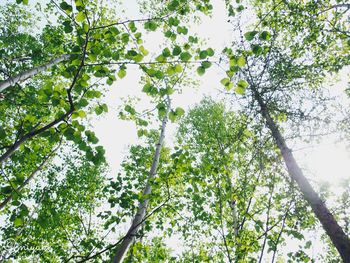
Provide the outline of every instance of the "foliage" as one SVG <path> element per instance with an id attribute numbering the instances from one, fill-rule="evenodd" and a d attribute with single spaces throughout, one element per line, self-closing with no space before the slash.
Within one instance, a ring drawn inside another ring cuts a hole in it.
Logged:
<path id="1" fill-rule="evenodd" d="M 318 132 L 332 131 L 339 127 L 346 133 L 348 122 L 336 123 L 333 105 L 338 105 L 323 89 L 329 77 L 349 67 L 349 4 L 344 1 L 226 1 L 227 14 L 235 35 L 221 53 L 206 45 L 192 30 L 191 25 L 212 14 L 216 2 L 207 0 L 139 1 L 140 17 L 126 19 L 120 4 L 113 1 L 37 1 L 18 0 L 0 5 L 0 157 L 1 170 L 0 185 L 0 204 L 1 222 L 0 261 L 39 262 L 109 262 L 131 232 L 125 231 L 146 199 L 146 214 L 139 225 L 124 262 L 283 262 L 308 262 L 316 260 L 311 252 L 315 248 L 309 233 L 321 234 L 325 252 L 316 259 L 326 262 L 339 262 L 339 255 L 329 237 L 317 229 L 320 225 L 313 213 L 300 183 L 292 176 L 284 152 L 293 153 L 283 142 L 308 141 Z M 141 74 L 139 90 L 145 99 L 128 98 L 119 108 L 119 119 L 133 121 L 137 128 L 138 142 L 130 147 L 116 174 L 109 172 L 104 150 L 90 122 L 112 109 L 102 98 L 122 79 L 136 72 Z M 203 77 L 213 65 L 224 71 L 221 81 L 226 100 L 221 103 L 207 97 L 187 112 L 177 105 L 169 106 L 171 100 L 180 96 L 182 89 L 196 82 L 193 73 Z M 348 182 L 343 184 L 344 189 L 337 195 L 312 182 L 326 205 L 330 206 L 344 232 L 349 235 L 348 208 L 349 201 Z M 177 135 L 165 145 L 157 145 L 161 131 L 153 129 L 157 122 L 168 119 L 177 125 Z M 151 167 L 155 165 L 157 150 L 161 149 L 155 173 L 150 177 Z M 248 26 L 241 24 L 247 12 L 252 18 Z M 174 250 L 170 242 L 174 239 L 182 245 Z M 144 100 L 150 102 L 151 108 L 142 110 Z M 159 47 L 153 47 L 152 38 L 159 40 Z M 150 194 L 143 194 L 146 187 L 152 187 Z M 288 246 L 292 242 L 296 244 L 295 248 Z"/>

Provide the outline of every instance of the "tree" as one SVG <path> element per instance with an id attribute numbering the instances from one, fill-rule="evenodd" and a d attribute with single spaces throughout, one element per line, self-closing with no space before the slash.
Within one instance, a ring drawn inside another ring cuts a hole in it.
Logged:
<path id="1" fill-rule="evenodd" d="M 165 130 L 168 119 L 168 115 L 170 111 L 170 99 L 168 96 L 168 102 L 167 102 L 165 114 L 163 118 L 160 130 L 159 139 L 156 145 L 155 150 L 154 156 L 145 187 L 142 194 L 140 203 L 136 213 L 132 221 L 132 225 L 131 226 L 117 250 L 112 262 L 122 262 L 125 256 L 127 251 L 134 239 L 137 234 L 139 229 L 142 225 L 143 221 L 145 217 L 149 201 L 148 197 L 152 192 L 152 188 L 151 183 L 155 178 L 157 171 L 159 161 L 160 157 L 160 153 L 164 142 L 165 136 Z"/>
<path id="2" fill-rule="evenodd" d="M 284 118 L 293 118 L 293 115 L 288 115 L 288 111 L 283 104 L 288 105 L 288 102 L 283 99 L 290 96 L 292 101 L 294 101 L 292 96 L 283 94 L 287 90 L 291 95 L 295 91 L 300 92 L 301 89 L 306 89 L 310 87 L 317 87 L 322 81 L 322 76 L 316 75 L 326 69 L 317 63 L 306 66 L 297 62 L 288 56 L 286 59 L 282 51 L 275 49 L 274 41 L 276 36 L 266 45 L 262 45 L 271 38 L 263 37 L 270 33 L 260 33 L 260 34 L 260 40 L 257 40 L 251 44 L 251 50 L 247 51 L 243 49 L 238 51 L 239 55 L 233 55 L 230 49 L 225 50 L 229 55 L 230 62 L 238 64 L 237 56 L 244 56 L 244 62 L 238 70 L 237 77 L 243 79 L 236 81 L 237 85 L 235 89 L 236 93 L 243 95 L 249 100 L 256 104 L 257 110 L 262 117 L 267 127 L 270 131 L 280 151 L 288 170 L 289 175 L 295 180 L 308 203 L 309 203 L 320 222 L 340 254 L 344 262 L 348 262 L 350 253 L 350 243 L 349 239 L 337 222 L 336 220 L 304 175 L 294 158 L 293 154 L 287 145 L 277 125 L 278 116 L 275 116 L 276 112 L 282 112 L 285 114 Z M 247 41 L 252 41 L 258 32 L 249 32 L 244 35 Z M 228 90 L 233 86 L 229 78 L 222 80 L 222 82 Z M 296 106 L 302 118 L 305 115 L 300 106 Z M 235 72 L 234 66 L 227 72 L 233 76 Z M 323 102 L 317 101 L 313 101 L 313 106 Z M 299 86 L 301 82 L 303 87 Z"/>
<path id="3" fill-rule="evenodd" d="M 65 262 L 131 262 L 135 261 L 150 262 L 235 262 L 292 261 L 305 262 L 318 260 L 310 252 L 313 246 L 309 231 L 317 232 L 318 218 L 325 230 L 323 243 L 327 250 L 319 259 L 338 263 L 337 249 L 344 262 L 349 262 L 350 248 L 346 216 L 347 193 L 342 195 L 339 207 L 332 204 L 332 198 L 315 182 L 309 182 L 294 158 L 290 142 L 319 137 L 316 131 L 329 132 L 336 126 L 331 104 L 337 102 L 328 98 L 322 89 L 329 74 L 335 74 L 349 66 L 348 16 L 349 6 L 346 2 L 282 1 L 225 1 L 230 22 L 234 31 L 233 42 L 220 53 L 204 45 L 204 41 L 191 31 L 190 24 L 200 22 L 202 14 L 209 15 L 217 3 L 206 0 L 139 1 L 140 17 L 125 18 L 119 5 L 111 1 L 50 1 L 44 4 L 31 2 L 18 0 L 16 4 L 7 3 L 1 6 L 0 69 L 0 212 L 3 219 L 0 244 L 2 260 Z M 108 111 L 108 105 L 101 101 L 108 87 L 127 75 L 133 66 L 141 73 L 140 84 L 144 99 L 129 98 L 120 106 L 119 118 L 134 121 L 140 141 L 131 147 L 117 174 L 108 172 L 104 151 L 89 121 Z M 225 87 L 223 104 L 207 98 L 186 113 L 177 105 L 170 108 L 170 98 L 179 96 L 183 88 L 195 83 L 192 68 L 202 77 L 213 64 L 227 73 L 220 83 Z M 165 145 L 164 130 L 168 119 L 179 126 L 176 138 L 168 137 Z M 183 246 L 177 251 L 172 251 L 169 240 L 175 235 Z M 161 41 L 159 48 L 152 47 L 148 40 L 154 37 Z M 248 25 L 243 25 L 246 10 L 250 11 Z M 298 244 L 298 249 L 290 248 L 289 241 Z M 145 110 L 142 104 L 147 100 L 151 106 Z M 162 123 L 160 131 L 151 129 L 158 126 Z"/>
<path id="4" fill-rule="evenodd" d="M 155 17 L 121 21 L 115 18 L 115 14 L 102 7 L 100 1 L 85 3 L 75 1 L 73 6 L 64 1 L 58 5 L 51 1 L 46 8 L 57 18 L 57 24 L 47 24 L 39 34 L 31 31 L 30 24 L 32 15 L 24 9 L 17 9 L 13 6 L 4 7 L 3 20 L 5 25 L 2 54 L 3 61 L 10 61 L 2 71 L 4 83 L 16 84 L 4 90 L 1 106 L 1 122 L 5 124 L 0 128 L 1 142 L 1 150 L 0 163 L 5 163 L 9 170 L 13 169 L 13 159 L 26 159 L 31 158 L 23 149 L 30 153 L 34 146 L 48 144 L 48 152 L 56 146 L 63 136 L 65 140 L 72 141 L 86 152 L 87 157 L 96 164 L 103 161 L 103 150 L 101 146 L 92 147 L 99 142 L 94 133 L 86 129 L 84 120 L 89 112 L 93 111 L 98 115 L 108 111 L 108 106 L 97 101 L 102 95 L 100 81 L 104 79 L 109 86 L 116 80 L 116 74 L 121 78 L 125 77 L 127 64 L 138 65 L 146 75 L 161 80 L 165 74 L 154 67 L 158 64 L 165 64 L 169 75 L 179 75 L 184 67 L 178 63 L 186 63 L 192 58 L 190 47 L 198 41 L 192 36 L 184 44 L 177 43 L 176 38 L 177 34 L 186 35 L 189 29 L 181 25 L 180 18 L 193 11 L 193 3 L 205 13 L 210 9 L 209 3 L 199 1 L 189 4 L 172 3 L 159 9 Z M 144 27 L 145 32 L 154 32 L 161 24 L 165 25 L 165 37 L 171 40 L 171 49 L 165 48 L 161 55 L 155 56 L 155 61 L 141 62 L 149 52 L 142 45 L 142 30 L 138 24 Z M 48 67 L 51 57 L 69 58 L 68 60 Z M 13 81 L 16 76 L 25 76 L 29 78 L 24 82 Z M 159 92 L 156 88 L 145 92 L 152 96 Z M 9 44 L 14 39 L 22 44 L 15 46 Z M 40 161 L 29 170 L 30 174 L 39 165 Z M 30 59 L 16 60 L 25 56 Z M 93 13 L 99 13 L 99 17 L 94 17 Z M 10 158 L 18 151 L 16 157 Z M 211 65 L 207 61 L 206 68 Z M 13 16 L 19 19 L 14 21 Z"/>
<path id="5" fill-rule="evenodd" d="M 180 194 L 189 200 L 185 202 L 189 213 L 189 218 L 183 213 L 186 220 L 191 226 L 185 227 L 181 226 L 185 239 L 192 243 L 192 252 L 205 251 L 212 260 L 234 262 L 256 261 L 263 262 L 268 251 L 273 251 L 273 259 L 277 255 L 278 247 L 282 245 L 281 241 L 288 235 L 296 239 L 302 238 L 301 230 L 309 225 L 297 227 L 295 222 L 314 220 L 305 211 L 305 204 L 299 201 L 300 197 L 291 181 L 285 183 L 285 172 L 278 161 L 278 156 L 273 142 L 262 130 L 263 126 L 244 113 L 227 110 L 223 104 L 206 99 L 190 111 L 181 124 L 178 137 L 181 144 L 181 149 L 186 149 L 187 159 L 192 160 L 190 170 L 182 180 L 181 187 L 177 187 L 177 194 L 182 187 L 185 194 Z M 216 254 L 210 251 L 217 246 L 220 252 Z M 207 238 L 208 244 L 203 243 Z M 182 217 L 175 220 L 184 220 Z M 189 232 L 192 227 L 194 232 Z"/>
<path id="6" fill-rule="evenodd" d="M 63 154 L 60 161 L 49 165 L 46 170 L 38 171 L 40 176 L 31 182 L 31 188 L 20 192 L 20 197 L 14 201 L 20 203 L 9 213 L 10 217 L 6 219 L 6 227 L 2 227 L 1 260 L 13 259 L 46 261 L 67 260 L 90 250 L 92 246 L 100 246 L 98 231 L 93 222 L 95 211 L 99 206 L 105 195 L 103 191 L 104 179 L 106 168 L 106 164 L 94 165 L 76 148 L 72 152 Z"/>

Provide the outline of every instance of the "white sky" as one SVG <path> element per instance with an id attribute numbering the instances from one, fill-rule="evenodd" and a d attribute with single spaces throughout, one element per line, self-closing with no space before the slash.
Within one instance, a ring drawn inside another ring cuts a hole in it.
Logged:
<path id="1" fill-rule="evenodd" d="M 106 94 L 106 101 L 110 109 L 109 113 L 93 120 L 94 125 L 101 144 L 105 147 L 107 159 L 112 168 L 112 173 L 116 174 L 116 172 L 123 158 L 127 153 L 127 146 L 131 144 L 137 143 L 138 139 L 136 133 L 136 129 L 133 123 L 119 120 L 117 108 L 122 104 L 122 98 L 137 96 L 141 99 L 140 103 L 146 103 L 147 99 L 145 95 L 141 92 L 142 87 L 138 82 L 140 76 L 136 66 L 132 66 L 128 68 L 128 74 L 123 80 L 119 80 L 109 88 Z M 314 144 L 310 147 L 295 152 L 296 157 L 308 176 L 313 180 L 320 181 L 326 181 L 330 183 L 335 183 L 339 182 L 341 178 L 350 178 L 350 152 L 344 143 L 335 144 L 336 138 L 331 136 L 322 140 L 318 146 Z M 206 39 L 206 46 L 212 47 L 216 50 L 221 51 L 225 46 L 229 46 L 231 37 L 229 25 L 223 1 L 221 0 L 217 0 L 213 1 L 214 8 L 212 18 L 204 17 L 200 25 L 193 25 L 189 28 L 189 32 L 196 32 L 201 38 Z M 223 78 L 223 72 L 213 65 L 202 78 L 200 76 L 200 84 L 198 89 L 190 88 L 184 89 L 182 94 L 175 96 L 172 103 L 173 107 L 182 107 L 186 109 L 191 106 L 200 101 L 204 94 L 216 97 L 218 93 L 217 90 L 220 86 L 219 80 Z M 143 17 L 138 13 L 136 0 L 122 1 L 126 11 L 125 17 L 132 18 Z M 156 35 L 152 35 L 146 38 L 145 48 L 152 47 L 157 50 L 162 39 Z M 174 134 L 177 125 L 169 123 L 167 130 L 168 142 Z M 343 80 L 337 84 L 337 92 L 344 90 L 346 83 L 344 79 L 349 72 L 345 72 Z"/>
<path id="2" fill-rule="evenodd" d="M 92 124 L 101 144 L 106 148 L 106 156 L 112 170 L 111 175 L 116 175 L 124 156 L 128 153 L 127 146 L 138 142 L 135 125 L 131 122 L 123 121 L 118 119 L 118 108 L 122 103 L 122 98 L 137 96 L 141 98 L 141 103 L 147 100 L 145 95 L 140 92 L 142 88 L 138 81 L 140 76 L 136 66 L 129 66 L 127 75 L 123 80 L 119 80 L 107 89 L 105 100 L 109 107 L 109 112 L 100 117 L 91 117 Z M 334 144 L 336 138 L 331 136 L 316 146 L 295 152 L 296 157 L 303 168 L 306 168 L 307 174 L 315 180 L 322 181 L 326 181 L 332 184 L 338 183 L 341 179 L 350 177 L 350 152 L 346 144 L 342 143 Z M 193 25 L 189 28 L 189 32 L 196 32 L 201 37 L 206 39 L 207 46 L 220 51 L 231 42 L 230 26 L 227 20 L 226 13 L 223 0 L 213 0 L 213 18 L 205 17 L 200 25 Z M 182 94 L 175 97 L 173 101 L 173 107 L 181 107 L 187 109 L 200 101 L 204 95 L 211 95 L 216 97 L 218 93 L 216 89 L 220 86 L 220 81 L 223 77 L 223 72 L 213 65 L 203 77 L 200 77 L 200 84 L 198 89 L 188 88 L 183 90 Z M 127 0 L 122 1 L 126 11 L 125 17 L 130 18 L 139 18 L 136 0 Z M 157 50 L 160 41 L 160 38 L 152 36 L 147 38 L 146 47 L 151 45 Z M 176 131 L 176 124 L 169 123 L 167 130 L 168 142 Z M 346 83 L 343 81 L 339 87 L 340 91 Z M 176 243 L 176 236 L 172 242 Z M 175 245 L 173 248 L 181 249 Z M 305 147 L 302 144 L 300 148 Z"/>
<path id="3" fill-rule="evenodd" d="M 129 67 L 127 76 L 123 80 L 119 80 L 108 89 L 106 96 L 106 100 L 109 106 L 110 110 L 106 115 L 94 120 L 95 130 L 100 140 L 100 143 L 105 147 L 107 159 L 112 169 L 111 176 L 116 175 L 124 156 L 128 153 L 127 149 L 129 145 L 139 142 L 136 133 L 136 129 L 133 123 L 119 120 L 117 108 L 122 104 L 121 98 L 129 96 L 136 96 L 142 99 L 141 103 L 148 101 L 145 95 L 141 92 L 142 86 L 138 83 L 139 73 L 136 67 Z M 294 148 L 304 148 L 295 152 L 296 158 L 308 177 L 313 181 L 325 181 L 335 185 L 339 182 L 341 178 L 350 178 L 350 153 L 345 144 L 335 144 L 336 137 L 331 136 L 311 148 L 303 144 Z M 216 50 L 221 51 L 225 46 L 229 46 L 232 38 L 227 20 L 225 8 L 222 0 L 215 0 L 213 3 L 214 9 L 212 18 L 205 17 L 200 25 L 193 25 L 189 28 L 189 32 L 196 32 L 201 37 L 206 39 L 206 43 L 208 47 L 212 47 Z M 172 103 L 173 107 L 183 107 L 185 110 L 199 102 L 204 95 L 211 95 L 217 98 L 218 94 L 217 90 L 220 86 L 220 80 L 224 77 L 224 73 L 216 67 L 212 66 L 203 77 L 199 78 L 200 84 L 197 89 L 190 88 L 184 89 L 182 94 L 175 97 Z M 176 254 L 183 250 L 181 241 L 178 236 L 174 236 L 165 242 Z M 126 16 L 132 17 L 139 17 L 135 9 L 136 5 L 134 0 L 130 1 L 128 0 L 126 5 Z M 316 255 L 322 250 L 319 237 L 319 233 L 313 233 L 313 239 L 312 254 Z M 176 125 L 169 122 L 166 135 L 166 142 L 171 142 L 176 129 Z M 151 44 L 156 50 L 161 41 L 152 35 L 148 37 L 144 46 L 147 48 Z M 287 241 L 289 248 L 297 248 L 300 243 L 295 241 Z M 338 91 L 344 89 L 346 82 L 342 81 L 338 86 Z M 126 223 L 124 231 L 127 231 L 128 225 Z"/>

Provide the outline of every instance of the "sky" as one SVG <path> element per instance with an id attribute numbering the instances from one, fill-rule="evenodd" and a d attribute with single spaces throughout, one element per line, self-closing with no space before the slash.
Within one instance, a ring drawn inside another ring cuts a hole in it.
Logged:
<path id="1" fill-rule="evenodd" d="M 106 150 L 107 159 L 112 169 L 112 173 L 116 173 L 121 162 L 127 153 L 128 146 L 138 142 L 135 125 L 129 121 L 118 120 L 118 109 L 122 104 L 123 98 L 132 97 L 139 97 L 144 107 L 150 106 L 146 97 L 141 91 L 142 87 L 138 80 L 140 76 L 136 66 L 129 67 L 127 76 L 123 79 L 118 81 L 109 88 L 107 90 L 105 99 L 110 109 L 107 114 L 92 120 L 94 128 L 102 144 Z M 350 152 L 349 147 L 334 136 L 329 136 L 311 145 L 306 145 L 302 143 L 293 146 L 294 153 L 296 158 L 308 177 L 312 180 L 334 184 L 338 184 L 344 178 L 350 178 Z M 204 17 L 199 25 L 193 24 L 189 27 L 189 31 L 197 33 L 202 39 L 205 39 L 205 46 L 212 47 L 216 50 L 220 51 L 226 46 L 230 44 L 232 37 L 224 5 L 224 1 L 218 0 L 214 0 L 213 3 L 214 8 L 212 17 Z M 175 96 L 172 102 L 173 107 L 182 107 L 186 110 L 196 104 L 206 95 L 218 98 L 220 85 L 220 81 L 223 77 L 223 71 L 213 65 L 203 77 L 199 77 L 199 84 L 197 88 L 190 87 L 184 88 L 182 94 Z M 122 3 L 125 10 L 125 18 L 137 18 L 144 16 L 138 12 L 137 0 L 129 0 Z M 335 86 L 330 89 L 332 93 L 343 94 L 347 84 L 346 80 L 349 74 L 348 70 L 342 74 L 340 80 Z M 146 39 L 145 47 L 153 47 L 155 52 L 160 47 L 161 37 L 153 34 Z M 167 128 L 167 136 L 166 141 L 169 143 L 174 136 L 176 125 L 170 123 Z M 249 24 L 250 18 L 246 17 L 244 23 Z"/>
<path id="2" fill-rule="evenodd" d="M 127 75 L 124 79 L 116 81 L 113 85 L 107 88 L 104 100 L 109 105 L 109 112 L 101 116 L 92 116 L 90 120 L 101 143 L 106 150 L 106 157 L 111 169 L 111 176 L 116 175 L 121 163 L 123 159 L 128 153 L 128 146 L 139 142 L 135 125 L 131 122 L 125 121 L 118 119 L 119 108 L 122 104 L 124 99 L 128 97 L 136 97 L 140 98 L 145 107 L 151 106 L 147 103 L 147 97 L 141 92 L 142 86 L 139 82 L 140 74 L 136 66 L 129 66 Z M 303 144 L 296 145 L 294 149 L 296 158 L 303 169 L 312 180 L 326 182 L 335 185 L 339 183 L 345 178 L 350 178 L 350 151 L 348 145 L 338 140 L 336 136 L 329 136 L 321 140 L 318 144 L 314 143 L 312 146 Z M 223 0 L 212 0 L 214 8 L 212 18 L 204 17 L 200 25 L 192 24 L 188 31 L 195 32 L 206 41 L 205 46 L 221 51 L 224 47 L 229 45 L 233 37 L 230 31 L 230 25 L 227 18 Z M 199 83 L 197 88 L 190 87 L 184 88 L 182 94 L 175 96 L 172 103 L 174 108 L 181 107 L 187 110 L 192 107 L 207 95 L 219 98 L 220 80 L 224 77 L 224 72 L 213 65 L 203 77 L 198 77 Z M 143 16 L 137 11 L 138 6 L 136 0 L 126 0 L 121 2 L 123 3 L 126 18 L 139 18 Z M 156 34 L 146 38 L 146 42 L 145 46 L 152 46 L 154 51 L 158 49 L 162 39 Z M 168 123 L 166 140 L 170 144 L 176 131 L 176 124 Z M 350 72 L 345 72 L 337 86 L 337 92 L 341 94 L 347 84 L 345 80 Z M 174 250 L 181 250 L 177 243 L 177 237 L 174 237 L 170 244 Z M 246 23 L 251 22 L 250 17 L 246 17 Z M 114 234 L 111 238 L 115 238 Z M 124 226 L 127 228 L 128 224 Z"/>
<path id="3" fill-rule="evenodd" d="M 118 109 L 122 104 L 123 98 L 138 96 L 145 107 L 150 106 L 146 102 L 148 98 L 141 92 L 142 86 L 138 81 L 140 76 L 137 67 L 130 67 L 125 78 L 116 82 L 107 91 L 105 100 L 111 110 L 106 114 L 93 120 L 96 133 L 106 150 L 106 156 L 111 168 L 111 176 L 116 175 L 122 161 L 128 153 L 128 146 L 138 142 L 135 125 L 131 122 L 123 121 L 118 119 Z M 312 182 L 326 182 L 336 187 L 343 178 L 350 178 L 350 151 L 346 144 L 337 141 L 337 136 L 329 136 L 309 146 L 304 143 L 293 144 L 295 157 L 305 173 Z M 230 31 L 230 25 L 227 21 L 225 8 L 222 0 L 213 0 L 214 9 L 212 18 L 204 17 L 200 25 L 191 25 L 188 32 L 195 32 L 206 41 L 206 45 L 220 51 L 231 43 L 233 37 Z M 208 94 L 217 100 L 219 96 L 220 81 L 224 76 L 224 72 L 213 65 L 203 77 L 198 77 L 199 83 L 198 88 L 184 88 L 182 94 L 175 96 L 172 102 L 173 107 L 182 107 L 186 110 L 192 107 Z M 131 18 L 143 16 L 137 13 L 136 0 L 124 1 L 126 11 L 125 16 Z M 314 244 L 312 248 L 312 255 L 316 256 L 322 250 L 319 233 L 312 233 L 310 237 Z M 176 253 L 182 252 L 182 245 L 178 236 L 174 236 L 165 242 Z M 147 39 L 144 46 L 153 46 L 155 51 L 159 48 L 162 38 L 153 35 Z M 174 137 L 177 125 L 169 122 L 166 133 L 166 143 L 170 144 Z M 349 72 L 344 72 L 335 92 L 337 95 L 342 94 L 347 84 L 345 80 Z M 298 248 L 299 243 L 294 241 L 287 241 L 289 247 Z M 129 225 L 125 223 L 124 232 L 128 229 Z M 245 22 L 250 22 L 248 17 Z"/>

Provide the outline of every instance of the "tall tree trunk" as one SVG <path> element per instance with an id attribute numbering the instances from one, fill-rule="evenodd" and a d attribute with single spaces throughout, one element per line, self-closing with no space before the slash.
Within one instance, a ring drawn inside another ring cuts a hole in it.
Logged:
<path id="1" fill-rule="evenodd" d="M 327 234 L 338 251 L 344 263 L 350 263 L 350 241 L 334 217 L 319 196 L 312 187 L 307 178 L 304 176 L 302 171 L 298 165 L 290 149 L 288 148 L 286 143 L 276 124 L 270 115 L 268 108 L 258 91 L 253 86 L 252 88 L 255 99 L 258 103 L 261 111 L 261 114 L 265 120 L 268 127 L 281 153 L 287 168 L 289 174 L 293 180 L 295 180 L 301 191 L 305 199 L 310 205 L 317 218 L 318 218 Z"/>
<path id="2" fill-rule="evenodd" d="M 71 116 L 71 115 L 75 110 L 72 94 L 71 93 L 78 79 L 84 65 L 86 54 L 87 47 L 89 39 L 89 31 L 85 33 L 85 42 L 83 50 L 82 60 L 76 73 L 73 78 L 72 82 L 70 86 L 67 90 L 67 95 L 70 106 L 70 109 L 65 114 L 42 127 L 37 129 L 34 129 L 26 134 L 16 141 L 14 143 L 10 148 L 8 148 L 6 152 L 0 156 L 0 164 L 7 160 L 20 146 L 21 144 L 34 137 L 53 127 Z M 70 56 L 68 55 L 62 55 L 65 56 Z"/>
<path id="3" fill-rule="evenodd" d="M 7 88 L 14 85 L 19 82 L 23 81 L 45 71 L 55 65 L 70 58 L 70 55 L 66 54 L 64 54 L 57 58 L 50 61 L 45 64 L 31 69 L 23 72 L 15 76 L 2 81 L 0 81 L 0 92 L 1 92 Z"/>
<path id="4" fill-rule="evenodd" d="M 133 219 L 132 223 L 125 237 L 119 247 L 113 259 L 112 263 L 118 263 L 122 262 L 130 246 L 135 239 L 139 229 L 142 225 L 146 212 L 149 202 L 149 197 L 142 200 L 139 204 L 137 212 Z M 170 100 L 168 99 L 167 111 L 162 121 L 160 136 L 156 148 L 153 159 L 152 165 L 150 170 L 146 185 L 143 191 L 143 197 L 151 195 L 152 189 L 151 184 L 151 180 L 155 177 L 157 170 L 159 162 L 160 154 L 165 136 L 165 130 L 168 119 L 168 114 L 170 110 Z"/>

